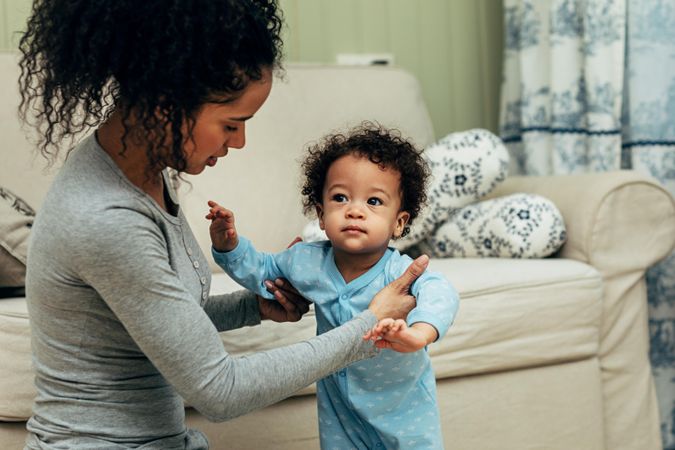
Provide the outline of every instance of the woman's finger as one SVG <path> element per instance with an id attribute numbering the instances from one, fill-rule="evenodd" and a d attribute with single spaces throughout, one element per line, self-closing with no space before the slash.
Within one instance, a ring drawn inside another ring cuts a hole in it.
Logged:
<path id="1" fill-rule="evenodd" d="M 274 295 L 280 302 L 284 308 L 284 309 L 289 310 L 288 305 L 293 305 L 293 311 L 298 311 L 302 315 L 309 311 L 310 302 L 300 295 L 294 287 L 284 279 L 277 279 L 273 284 L 270 280 L 265 281 L 265 285 L 268 291 Z"/>
<path id="2" fill-rule="evenodd" d="M 376 326 L 376 329 L 379 334 L 386 334 L 389 330 L 393 321 L 394 320 L 387 318 L 389 319 L 384 319 L 379 322 Z"/>
<path id="3" fill-rule="evenodd" d="M 421 255 L 413 261 L 402 275 L 391 283 L 398 291 L 403 293 L 407 292 L 414 281 L 428 268 L 429 258 L 427 255 Z"/>
<path id="4" fill-rule="evenodd" d="M 278 302 L 283 306 L 286 311 L 291 312 L 297 312 L 298 310 L 297 306 L 294 302 L 290 301 L 288 297 L 284 293 L 284 292 L 280 290 L 275 290 L 274 295 Z"/>
<path id="5" fill-rule="evenodd" d="M 301 295 L 287 280 L 281 278 L 277 278 L 274 283 L 275 287 L 284 292 L 288 299 L 293 302 L 297 304 L 299 308 L 303 311 L 303 314 L 309 310 L 310 302 Z"/>

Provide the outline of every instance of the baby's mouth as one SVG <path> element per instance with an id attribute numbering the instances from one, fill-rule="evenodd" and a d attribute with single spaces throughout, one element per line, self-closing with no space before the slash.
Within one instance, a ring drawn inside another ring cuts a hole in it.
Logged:
<path id="1" fill-rule="evenodd" d="M 360 227 L 353 225 L 351 225 L 344 228 L 343 227 L 343 231 L 347 232 L 360 233 L 365 233 L 365 230 L 364 230 Z"/>

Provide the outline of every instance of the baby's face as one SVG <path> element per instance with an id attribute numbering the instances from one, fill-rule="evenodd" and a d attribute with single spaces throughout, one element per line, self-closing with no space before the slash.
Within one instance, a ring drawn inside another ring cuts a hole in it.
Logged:
<path id="1" fill-rule="evenodd" d="M 329 168 L 323 192 L 323 205 L 317 208 L 321 228 L 325 231 L 335 250 L 353 254 L 362 254 L 382 252 L 387 246 L 391 238 L 400 236 L 409 217 L 408 213 L 400 210 L 401 204 L 400 175 L 398 171 L 388 168 L 383 169 L 366 158 L 350 154 L 337 159 Z"/>

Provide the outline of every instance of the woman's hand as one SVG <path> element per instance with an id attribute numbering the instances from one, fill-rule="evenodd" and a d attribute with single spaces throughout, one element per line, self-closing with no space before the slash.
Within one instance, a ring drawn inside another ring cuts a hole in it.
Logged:
<path id="1" fill-rule="evenodd" d="M 309 309 L 310 302 L 300 295 L 290 283 L 284 279 L 278 279 L 273 283 L 267 280 L 265 283 L 267 290 L 275 296 L 275 300 L 270 300 L 257 296 L 259 306 L 260 314 L 262 320 L 268 319 L 277 322 L 297 322 Z"/>
<path id="2" fill-rule="evenodd" d="M 414 260 L 402 275 L 378 292 L 372 300 L 368 308 L 376 317 L 378 321 L 386 318 L 401 319 L 405 319 L 410 311 L 415 307 L 416 301 L 414 297 L 408 292 L 411 285 L 427 268 L 430 258 L 426 255 L 422 255 Z"/>

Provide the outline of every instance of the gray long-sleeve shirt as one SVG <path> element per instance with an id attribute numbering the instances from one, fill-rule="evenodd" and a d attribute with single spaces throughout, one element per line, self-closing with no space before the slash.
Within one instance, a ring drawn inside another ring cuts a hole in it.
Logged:
<path id="1" fill-rule="evenodd" d="M 217 332 L 260 323 L 256 298 L 246 291 L 209 297 L 210 274 L 206 260 L 175 200 L 168 201 L 177 214 L 169 214 L 144 193 L 131 184 L 91 134 L 71 153 L 49 192 L 33 226 L 26 282 L 38 395 L 28 425 L 27 448 L 159 448 L 194 449 L 206 446 L 203 436 L 185 428 L 183 399 L 214 421 L 223 421 L 275 402 L 350 363 L 375 354 L 371 345 L 363 342 L 360 336 L 376 322 L 373 313 L 366 312 L 331 332 L 294 345 L 236 359 L 227 354 Z"/>

